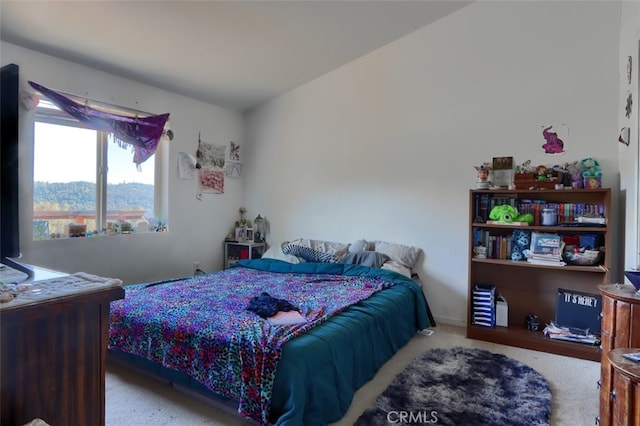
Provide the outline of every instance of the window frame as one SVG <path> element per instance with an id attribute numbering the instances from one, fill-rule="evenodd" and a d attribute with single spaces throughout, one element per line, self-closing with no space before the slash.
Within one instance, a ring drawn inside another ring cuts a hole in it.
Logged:
<path id="1" fill-rule="evenodd" d="M 34 122 L 34 131 L 36 123 L 44 123 L 92 130 L 96 132 L 96 175 L 95 179 L 96 189 L 95 197 L 96 201 L 96 226 L 103 230 L 107 225 L 107 212 L 108 158 L 109 146 L 114 144 L 110 139 L 110 133 L 93 129 L 86 124 L 70 116 L 47 100 L 40 100 L 40 104 L 35 109 Z M 167 232 L 167 219 L 168 203 L 167 190 L 168 186 L 166 176 L 168 169 L 166 159 L 167 141 L 162 138 L 152 159 L 146 160 L 154 166 L 153 201 L 153 217 L 162 223 L 161 231 Z M 34 147 L 33 152 L 35 156 L 35 130 L 34 133 Z M 119 113 L 127 113 L 126 109 L 122 109 Z"/>

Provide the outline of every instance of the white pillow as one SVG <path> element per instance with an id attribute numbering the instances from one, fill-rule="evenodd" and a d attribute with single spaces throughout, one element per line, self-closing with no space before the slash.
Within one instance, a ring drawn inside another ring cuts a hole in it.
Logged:
<path id="1" fill-rule="evenodd" d="M 391 258 L 391 260 L 396 261 L 410 270 L 413 268 L 422 249 L 418 247 L 402 245 L 376 240 L 374 243 L 375 251 L 385 254 Z"/>
<path id="2" fill-rule="evenodd" d="M 366 240 L 362 239 L 354 241 L 348 248 L 349 253 L 355 253 L 363 251 L 369 251 L 369 244 Z"/>
<path id="3" fill-rule="evenodd" d="M 292 255 L 283 253 L 280 243 L 279 245 L 274 245 L 267 250 L 262 256 L 262 258 L 274 259 L 283 261 L 295 264 L 302 263 L 300 258 Z"/>
<path id="4" fill-rule="evenodd" d="M 400 263 L 393 260 L 387 260 L 381 267 L 381 269 L 384 269 L 399 273 L 409 278 L 411 278 L 411 271 L 406 267 Z"/>

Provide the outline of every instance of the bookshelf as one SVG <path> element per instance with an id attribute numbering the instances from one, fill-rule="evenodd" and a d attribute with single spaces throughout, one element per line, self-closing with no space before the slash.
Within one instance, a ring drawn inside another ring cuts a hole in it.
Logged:
<path id="1" fill-rule="evenodd" d="M 598 285 L 610 282 L 611 255 L 607 252 L 611 247 L 611 191 L 607 188 L 590 190 L 469 190 L 469 221 L 467 337 L 475 339 L 596 361 L 600 360 L 601 354 L 598 346 L 549 339 L 542 332 L 545 325 L 555 319 L 558 289 L 562 289 L 598 295 Z M 567 239 L 594 239 L 600 246 L 605 248 L 605 255 L 598 265 L 591 266 L 561 265 L 543 265 L 530 263 L 525 260 L 511 260 L 510 252 L 513 248 L 512 234 L 515 229 L 523 229 L 533 232 L 558 234 Z M 496 286 L 496 291 L 506 298 L 508 306 L 508 327 L 486 327 L 473 324 L 473 287 L 477 284 L 490 284 Z M 491 207 L 505 203 L 511 203 L 522 213 L 531 205 L 535 223 L 528 226 L 486 223 Z M 579 226 L 564 226 L 565 223 L 576 223 L 577 218 L 595 214 L 607 219 L 607 224 L 583 223 Z M 542 209 L 553 205 L 557 212 L 556 226 L 542 225 Z M 493 247 L 487 247 L 487 258 L 474 257 L 474 247 L 480 243 L 487 244 L 491 236 Z M 536 314 L 540 321 L 539 331 L 527 330 L 526 317 L 531 313 Z"/>
<path id="2" fill-rule="evenodd" d="M 259 258 L 264 254 L 266 243 L 262 242 L 244 241 L 224 241 L 224 268 L 227 269 L 239 260 L 248 259 L 255 259 Z"/>

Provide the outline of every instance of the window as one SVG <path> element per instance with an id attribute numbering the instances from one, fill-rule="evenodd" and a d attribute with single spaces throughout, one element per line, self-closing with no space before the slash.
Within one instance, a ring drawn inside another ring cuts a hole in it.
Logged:
<path id="1" fill-rule="evenodd" d="M 156 195 L 155 155 L 144 162 L 139 171 L 133 161 L 133 152 L 129 149 L 123 148 L 111 141 L 108 133 L 86 128 L 83 124 L 67 115 L 48 102 L 41 100 L 36 112 L 34 131 L 33 220 L 34 239 L 43 239 L 94 236 L 110 234 L 155 231 L 165 229 L 155 218 L 159 216 L 155 206 L 159 205 Z"/>

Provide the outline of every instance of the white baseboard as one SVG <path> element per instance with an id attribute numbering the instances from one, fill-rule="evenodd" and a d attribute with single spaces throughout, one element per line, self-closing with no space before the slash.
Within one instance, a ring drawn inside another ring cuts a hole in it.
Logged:
<path id="1" fill-rule="evenodd" d="M 440 323 L 444 324 L 462 327 L 466 327 L 466 321 L 452 318 L 449 318 L 437 316 L 433 315 L 437 325 L 438 324 Z"/>

